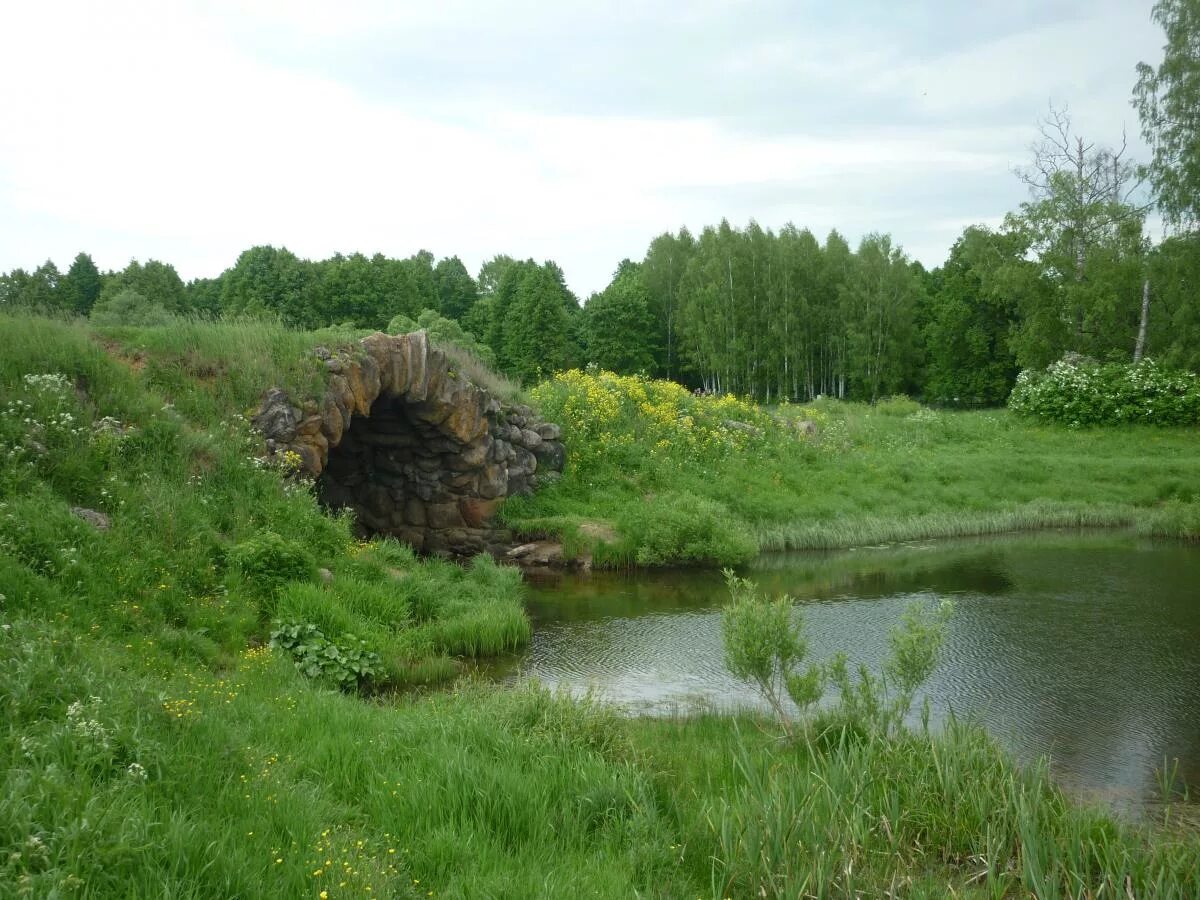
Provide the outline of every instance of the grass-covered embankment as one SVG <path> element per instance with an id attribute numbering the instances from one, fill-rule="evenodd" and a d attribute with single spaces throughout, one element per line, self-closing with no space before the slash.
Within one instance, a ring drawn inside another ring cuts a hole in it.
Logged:
<path id="1" fill-rule="evenodd" d="M 514 649 L 529 637 L 516 574 L 481 559 L 468 570 L 432 561 L 418 563 L 408 549 L 392 542 L 358 543 L 350 535 L 349 521 L 323 515 L 308 488 L 262 466 L 245 418 L 266 383 L 298 386 L 318 377 L 307 349 L 323 338 L 264 326 L 182 325 L 177 331 L 143 330 L 130 356 L 113 356 L 114 337 L 102 339 L 82 327 L 36 319 L 5 318 L 0 380 L 5 393 L 0 408 L 0 489 L 5 505 L 0 522 L 0 572 L 5 582 L 29 585 L 6 595 L 9 612 L 34 606 L 108 633 L 136 635 L 191 655 L 198 663 L 217 664 L 255 640 L 264 641 L 274 620 L 316 624 L 330 641 L 346 634 L 366 638 L 380 658 L 373 685 L 400 685 L 448 667 L 448 655 L 480 655 Z M 111 526 L 103 530 L 71 513 L 76 506 L 109 516 Z M 317 579 L 318 567 L 332 570 L 330 585 Z"/>
<path id="2" fill-rule="evenodd" d="M 352 541 L 346 521 L 323 516 L 306 490 L 259 466 L 243 419 L 265 384 L 302 385 L 315 376 L 306 349 L 337 334 L 302 335 L 267 326 L 198 325 L 97 335 L 80 325 L 0 316 L 0 897 L 779 897 L 881 894 L 986 896 L 1133 891 L 1136 896 L 1195 896 L 1199 850 L 1192 837 L 1138 831 L 1067 803 L 1041 772 L 1021 774 L 976 731 L 883 738 L 851 727 L 782 745 L 767 722 L 728 718 L 644 722 L 533 689 L 503 690 L 475 684 L 427 695 L 386 691 L 452 673 L 458 655 L 486 655 L 518 644 L 527 633 L 516 575 L 483 561 L 466 568 L 416 559 L 393 543 Z M 289 654 L 266 646 L 276 618 L 315 626 L 335 649 L 330 666 L 365 665 L 360 692 L 301 675 Z M 103 531 L 70 512 L 74 505 L 106 514 L 111 526 Z"/>
<path id="3" fill-rule="evenodd" d="M 505 515 L 521 528 L 562 532 L 573 544 L 579 523 L 600 518 L 614 526 L 619 539 L 597 551 L 597 561 L 619 564 L 726 563 L 742 561 L 760 550 L 836 548 L 889 541 L 993 533 L 1051 527 L 1096 526 L 1135 527 L 1154 534 L 1193 538 L 1200 535 L 1200 430 L 1133 426 L 1077 430 L 1036 424 L 1006 411 L 938 412 L 901 398 L 869 406 L 831 401 L 768 410 L 729 398 L 694 397 L 676 384 L 573 371 L 540 385 L 534 393 L 548 419 L 565 423 L 569 462 L 562 481 L 532 498 L 508 503 Z M 796 423 L 812 422 L 810 435 Z"/>

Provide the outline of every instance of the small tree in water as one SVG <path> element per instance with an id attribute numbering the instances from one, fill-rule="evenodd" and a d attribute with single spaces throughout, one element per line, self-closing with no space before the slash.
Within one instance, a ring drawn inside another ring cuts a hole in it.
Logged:
<path id="1" fill-rule="evenodd" d="M 912 706 L 917 692 L 934 671 L 953 606 L 946 600 L 931 614 L 921 603 L 911 604 L 889 636 L 890 652 L 878 676 L 862 663 L 857 668 L 857 679 L 851 674 L 845 654 L 838 653 L 825 665 L 813 663 L 800 670 L 808 651 L 800 616 L 795 612 L 793 599 L 786 595 L 772 601 L 762 596 L 756 584 L 725 569 L 724 575 L 733 600 L 721 616 L 725 663 L 734 676 L 753 682 L 771 707 L 788 737 L 794 734 L 794 722 L 785 705 L 785 695 L 802 713 L 822 698 L 827 684 L 832 683 L 839 693 L 839 711 L 851 722 L 886 733 L 900 727 Z"/>
<path id="2" fill-rule="evenodd" d="M 722 613 L 722 628 L 725 663 L 734 676 L 754 682 L 775 713 L 786 733 L 792 736 L 792 721 L 784 705 L 785 695 L 802 711 L 821 698 L 826 676 L 819 665 L 810 665 L 801 673 L 799 668 L 807 654 L 807 644 L 803 637 L 801 619 L 794 613 L 792 600 L 787 594 L 773 601 L 763 598 L 754 582 L 737 576 L 728 568 L 724 573 L 733 601 Z"/>

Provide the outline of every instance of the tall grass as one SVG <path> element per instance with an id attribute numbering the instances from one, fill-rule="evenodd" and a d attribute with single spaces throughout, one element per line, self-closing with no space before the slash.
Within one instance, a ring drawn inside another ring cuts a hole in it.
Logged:
<path id="1" fill-rule="evenodd" d="M 945 511 L 899 519 L 867 517 L 816 525 L 799 522 L 760 526 L 756 531 L 758 546 L 764 551 L 836 549 L 891 542 L 945 538 L 1058 528 L 1128 527 L 1149 518 L 1135 506 L 1104 505 L 1092 507 L 1050 503 L 1035 501 L 1015 509 L 980 512 Z"/>
<path id="2" fill-rule="evenodd" d="M 451 360 L 456 371 L 472 383 L 486 391 L 493 396 L 511 402 L 521 402 L 525 396 L 520 385 L 495 369 L 469 350 L 451 342 L 437 341 L 435 346 Z"/>
<path id="3" fill-rule="evenodd" d="M 712 896 L 778 897 L 883 895 L 910 896 L 1120 896 L 1189 897 L 1200 889 L 1199 846 L 1194 835 L 1160 836 L 1115 823 L 1099 809 L 1076 807 L 1055 788 L 1042 764 L 1019 772 L 981 731 L 953 722 L 938 735 L 906 733 L 888 738 L 829 719 L 819 726 L 814 741 L 771 746 L 751 723 L 699 722 L 654 723 L 645 739 L 654 746 L 658 766 L 690 771 L 693 784 L 703 774 L 711 786 L 694 796 L 679 794 L 678 819 L 691 825 L 681 840 L 684 860 L 698 879 L 707 878 Z M 684 758 L 701 734 L 717 748 L 698 760 Z"/>

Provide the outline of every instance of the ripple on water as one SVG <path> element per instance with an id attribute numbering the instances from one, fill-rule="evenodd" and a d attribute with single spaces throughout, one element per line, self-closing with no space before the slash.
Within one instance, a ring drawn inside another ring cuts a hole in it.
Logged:
<path id="1" fill-rule="evenodd" d="M 878 663 L 886 654 L 888 633 L 909 603 L 954 600 L 956 610 L 939 667 L 926 689 L 934 722 L 952 714 L 980 722 L 1023 761 L 1050 754 L 1053 770 L 1065 786 L 1122 806 L 1150 802 L 1157 790 L 1154 771 L 1165 758 L 1179 758 L 1179 775 L 1195 788 L 1200 781 L 1200 549 L 1115 535 L 1048 534 L 833 554 L 781 555 L 759 562 L 751 574 L 769 593 L 791 593 L 803 618 L 812 660 L 844 650 L 852 662 Z M 534 636 L 519 673 L 577 693 L 589 690 L 639 711 L 670 711 L 700 705 L 728 708 L 763 705 L 752 689 L 726 672 L 722 657 L 719 609 L 726 599 L 724 584 L 716 573 L 656 573 L 633 576 L 569 577 L 533 590 Z"/>

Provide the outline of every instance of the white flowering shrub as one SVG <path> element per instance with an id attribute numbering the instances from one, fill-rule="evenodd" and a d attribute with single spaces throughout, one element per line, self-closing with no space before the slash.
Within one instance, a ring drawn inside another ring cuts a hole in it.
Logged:
<path id="1" fill-rule="evenodd" d="M 1016 412 L 1046 421 L 1076 427 L 1129 424 L 1180 425 L 1200 425 L 1200 378 L 1194 373 L 1171 370 L 1146 360 L 1136 365 L 1114 364 L 1077 364 L 1061 361 L 1051 365 L 1044 373 L 1022 371 L 1009 398 L 1009 407 Z"/>

